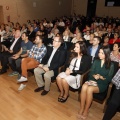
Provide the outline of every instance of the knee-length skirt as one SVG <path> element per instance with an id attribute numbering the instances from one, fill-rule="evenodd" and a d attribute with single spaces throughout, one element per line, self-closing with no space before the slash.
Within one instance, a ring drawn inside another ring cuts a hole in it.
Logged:
<path id="1" fill-rule="evenodd" d="M 80 86 L 80 79 L 81 75 L 77 74 L 76 76 L 70 75 L 66 75 L 65 72 L 61 72 L 58 76 L 61 78 L 64 78 L 69 85 L 70 86 L 75 89 L 78 89 Z"/>

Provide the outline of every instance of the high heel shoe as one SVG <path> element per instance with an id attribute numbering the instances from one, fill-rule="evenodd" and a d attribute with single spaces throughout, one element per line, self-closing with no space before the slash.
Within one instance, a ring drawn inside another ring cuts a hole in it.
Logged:
<path id="1" fill-rule="evenodd" d="M 58 102 L 61 102 L 61 99 L 64 97 L 59 95 L 58 100 Z"/>
<path id="2" fill-rule="evenodd" d="M 69 96 L 69 94 L 66 98 L 62 97 L 60 102 L 64 103 L 65 102 L 66 102 Z"/>

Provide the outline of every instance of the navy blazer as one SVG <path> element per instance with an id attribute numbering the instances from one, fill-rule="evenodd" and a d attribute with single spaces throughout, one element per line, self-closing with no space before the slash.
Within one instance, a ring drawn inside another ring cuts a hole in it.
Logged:
<path id="1" fill-rule="evenodd" d="M 63 65 L 64 65 L 64 64 L 66 60 L 67 52 L 64 48 L 63 50 L 63 47 L 59 47 L 55 53 L 51 61 L 49 68 L 49 70 L 53 70 L 54 71 L 54 75 L 57 76 L 58 72 L 58 68 Z M 53 49 L 53 47 L 48 46 L 47 48 L 47 52 L 44 58 L 42 59 L 41 64 L 47 65 L 45 64 L 47 64 L 50 57 L 52 53 Z"/>
<path id="2" fill-rule="evenodd" d="M 90 57 L 91 55 L 92 49 L 92 45 L 88 47 L 87 49 L 87 53 Z M 99 45 L 95 54 L 95 58 L 99 57 L 98 56 L 99 51 L 100 47 Z"/>

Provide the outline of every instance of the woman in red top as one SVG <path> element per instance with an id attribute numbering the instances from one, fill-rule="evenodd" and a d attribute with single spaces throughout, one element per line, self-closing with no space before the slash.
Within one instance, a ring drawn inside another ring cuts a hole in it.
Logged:
<path id="1" fill-rule="evenodd" d="M 114 38 L 109 40 L 109 44 L 114 44 L 116 42 L 120 42 L 119 36 L 118 33 L 114 33 Z"/>
<path id="2" fill-rule="evenodd" d="M 108 42 L 110 46 L 111 51 L 113 47 L 113 44 L 117 42 L 118 43 L 120 43 L 119 35 L 116 31 L 116 33 L 114 33 L 114 38 L 109 40 L 109 42 Z"/>

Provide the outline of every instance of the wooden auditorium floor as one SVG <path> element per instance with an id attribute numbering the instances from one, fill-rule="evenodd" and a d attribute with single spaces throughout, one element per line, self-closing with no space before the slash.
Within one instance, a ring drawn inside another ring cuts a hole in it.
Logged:
<path id="1" fill-rule="evenodd" d="M 8 72 L 3 75 L 0 75 L 0 120 L 76 120 L 76 115 L 79 109 L 79 103 L 77 100 L 77 92 L 70 92 L 70 96 L 66 103 L 61 103 L 57 101 L 57 98 L 59 94 L 56 84 L 54 83 L 51 84 L 51 89 L 47 96 L 42 96 L 41 97 L 40 92 L 36 93 L 34 93 L 34 89 L 38 87 L 37 86 L 35 82 L 34 76 L 29 76 L 29 80 L 26 84 L 27 86 L 22 91 L 18 91 L 18 88 L 20 84 L 17 84 L 16 76 L 12 77 L 9 77 L 8 74 L 9 73 L 12 71 L 10 69 Z M 94 102 L 93 103 L 90 109 L 89 115 L 87 119 L 88 120 L 102 120 L 103 112 L 102 114 L 103 107 L 101 104 Z M 113 120 L 120 120 L 120 114 L 118 113 L 117 113 Z"/>

